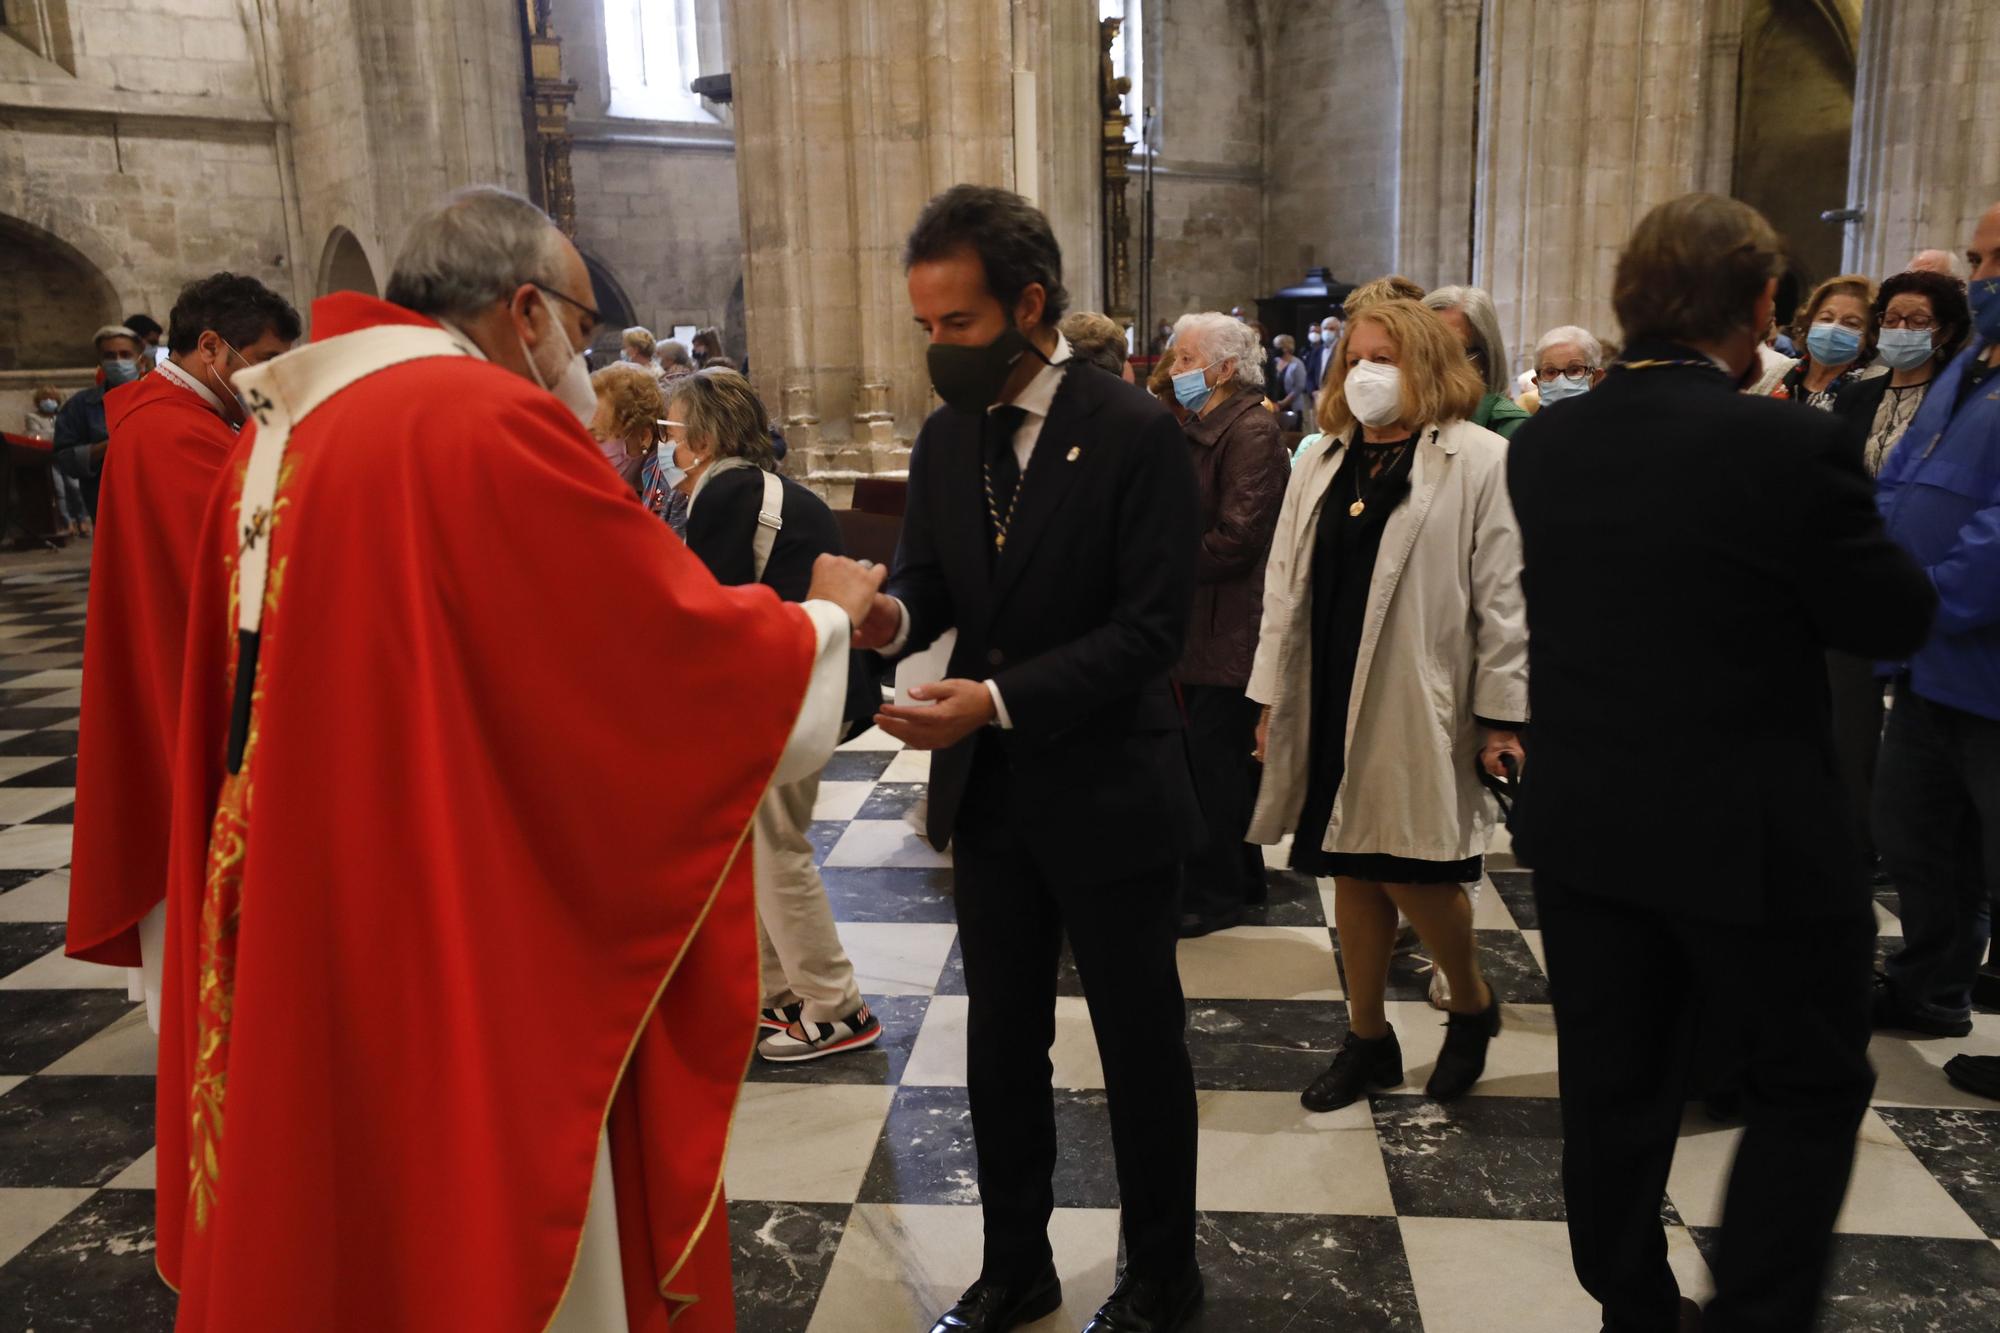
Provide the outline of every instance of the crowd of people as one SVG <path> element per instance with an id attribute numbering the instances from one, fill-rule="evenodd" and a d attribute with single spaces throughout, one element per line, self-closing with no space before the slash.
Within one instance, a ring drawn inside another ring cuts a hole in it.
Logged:
<path id="1" fill-rule="evenodd" d="M 1779 238 L 1748 206 L 1694 194 L 1648 213 L 1617 261 L 1614 340 L 1570 324 L 1543 333 L 1519 378 L 1488 293 L 1380 277 L 1304 328 L 1270 337 L 1238 309 L 1182 315 L 1137 366 L 1120 322 L 1070 305 L 1048 220 L 1009 191 L 958 185 L 927 204 L 905 245 L 909 297 L 940 406 L 917 434 L 894 568 L 846 559 L 834 512 L 780 467 L 785 442 L 712 328 L 683 345 L 634 326 L 593 369 L 599 321 L 582 257 L 532 204 L 496 188 L 461 191 L 415 224 L 382 299 L 340 292 L 299 313 L 256 280 L 220 272 L 183 289 L 155 358 L 141 318 L 99 331 L 100 385 L 34 409 L 77 504 L 95 520 L 68 952 L 132 969 L 161 1038 L 159 1256 L 188 1328 L 728 1328 L 729 1246 L 710 1221 L 741 1061 L 837 1058 L 883 1036 L 840 942 L 807 829 L 834 744 L 872 725 L 932 757 L 924 835 L 950 853 L 968 1000 L 967 1077 L 985 1230 L 981 1272 L 932 1333 L 1001 1333 L 1062 1305 L 1048 1234 L 1058 1142 L 1050 1085 L 1057 962 L 1067 940 L 1097 1033 L 1121 1200 L 1125 1269 L 1087 1333 L 1175 1330 L 1204 1296 L 1195 1243 L 1197 1112 L 1177 944 L 1238 926 L 1267 893 L 1266 848 L 1332 886 L 1348 1031 L 1300 1102 L 1330 1112 L 1405 1077 L 1387 1002 L 1392 959 L 1411 939 L 1428 953 L 1447 1032 L 1425 1092 L 1449 1103 L 1480 1083 L 1505 998 L 1482 972 L 1472 915 L 1507 792 L 1517 855 L 1534 869 L 1560 1046 L 1566 1204 L 1577 1275 L 1618 1329 L 1792 1329 L 1810 1321 L 1870 1088 L 1869 1029 L 1968 1034 L 2000 871 L 2000 333 L 2000 204 L 1969 239 L 1969 281 L 1929 254 L 1905 273 L 1824 281 L 1778 331 Z M 1682 1299 L 1666 1262 L 1659 1208 L 1682 1105 L 1692 1094 L 1745 1121 L 1707 1312 Z M 1872 880 L 1899 893 L 1903 943 L 1873 978 Z M 884 672 L 943 642 L 943 670 L 885 703 Z M 2000 1097 L 1999 1060 L 1958 1056 L 1948 1076 Z M 1723 1047 L 1724 1086 L 1702 1085 L 1692 1047 Z M 299 1289 L 327 1292 L 318 1324 L 300 1324 Z M 297 1141 L 335 1144 L 319 1167 L 298 1160 Z"/>

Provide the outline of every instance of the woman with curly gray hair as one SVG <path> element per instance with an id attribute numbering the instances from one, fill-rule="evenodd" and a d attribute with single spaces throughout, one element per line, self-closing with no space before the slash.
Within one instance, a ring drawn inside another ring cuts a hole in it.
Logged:
<path id="1" fill-rule="evenodd" d="M 1181 935 L 1191 938 L 1239 924 L 1246 905 L 1263 900 L 1264 886 L 1262 852 L 1245 841 L 1259 776 L 1252 754 L 1258 710 L 1245 696 L 1262 617 L 1264 569 L 1290 470 L 1275 415 L 1265 409 L 1261 343 L 1253 327 L 1230 316 L 1213 312 L 1183 316 L 1176 324 L 1168 359 L 1176 401 L 1188 415 L 1183 427 L 1192 448 L 1202 514 L 1194 611 L 1182 662 L 1176 672 L 1186 707 L 1195 779 L 1209 833 L 1208 845 L 1185 863 Z"/>

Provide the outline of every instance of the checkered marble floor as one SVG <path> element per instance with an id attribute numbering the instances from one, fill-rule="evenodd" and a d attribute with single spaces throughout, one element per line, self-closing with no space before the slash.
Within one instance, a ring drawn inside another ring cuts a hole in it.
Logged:
<path id="1" fill-rule="evenodd" d="M 1501 871 L 1480 898 L 1475 926 L 1507 1023 L 1476 1096 L 1444 1107 L 1420 1095 L 1442 1036 L 1418 959 L 1398 960 L 1391 1011 L 1406 1052 L 1409 1084 L 1334 1114 L 1305 1114 L 1296 1093 L 1329 1060 L 1346 1022 L 1327 896 L 1309 878 L 1283 873 L 1253 924 L 1182 946 L 1181 961 L 1201 1103 L 1200 1249 L 1211 1298 L 1199 1326 L 1211 1332 L 1596 1330 L 1595 1312 L 1572 1280 L 1563 1225 L 1553 1028 L 1528 877 Z M 877 1049 L 802 1066 L 751 1068 L 726 1169 L 742 1328 L 751 1333 L 891 1333 L 919 1329 L 977 1273 L 980 1228 L 963 1070 L 966 1006 L 946 862 L 918 839 L 905 817 L 925 789 L 926 759 L 870 732 L 830 764 L 812 830 L 843 937 L 886 1033 Z M 85 572 L 75 560 L 0 571 L 0 1330 L 166 1330 L 173 1300 L 152 1271 L 152 1039 L 118 972 L 62 959 Z M 1879 1085 L 1842 1216 L 1824 1327 L 1841 1331 L 2000 1329 L 2000 1106 L 1953 1090 L 1938 1067 L 1961 1049 L 2000 1055 L 2000 1015 L 1984 1013 L 1967 1041 L 1875 1040 Z M 1118 1230 L 1103 1082 L 1079 985 L 1065 969 L 1054 1058 L 1062 1142 L 1052 1235 L 1070 1304 L 1034 1330 L 1077 1329 L 1113 1282 Z M 1669 1187 L 1670 1257 L 1687 1293 L 1708 1294 L 1706 1262 L 1736 1132 L 1689 1113 Z"/>

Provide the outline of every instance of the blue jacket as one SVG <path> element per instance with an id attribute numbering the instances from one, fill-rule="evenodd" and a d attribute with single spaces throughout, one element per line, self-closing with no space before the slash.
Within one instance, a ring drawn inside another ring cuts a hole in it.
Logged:
<path id="1" fill-rule="evenodd" d="M 109 438 L 103 398 L 107 387 L 98 383 L 74 394 L 60 408 L 53 422 L 53 462 L 64 474 L 80 480 L 93 476 L 99 469 L 91 467 L 88 447 Z"/>
<path id="2" fill-rule="evenodd" d="M 1903 438 L 1887 460 L 1878 481 L 1878 502 L 1890 533 L 1931 577 L 1940 602 L 1930 636 L 1908 663 L 1911 687 L 1926 700 L 2000 720 L 2000 372 L 1989 378 L 1960 406 L 1959 390 L 1981 349 L 1963 352 L 1936 380 Z"/>

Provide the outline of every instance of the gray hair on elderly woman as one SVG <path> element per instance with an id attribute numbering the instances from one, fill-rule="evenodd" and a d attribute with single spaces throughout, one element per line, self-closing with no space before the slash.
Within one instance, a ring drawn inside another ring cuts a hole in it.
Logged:
<path id="1" fill-rule="evenodd" d="M 1223 361 L 1234 361 L 1234 382 L 1243 386 L 1261 389 L 1264 383 L 1263 349 L 1255 330 L 1241 320 L 1219 312 L 1211 311 L 1184 315 L 1175 323 L 1171 341 L 1178 346 L 1186 340 L 1189 345 L 1199 349 L 1204 362 L 1211 365 Z"/>

